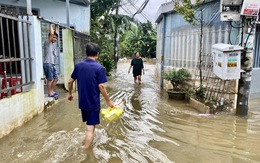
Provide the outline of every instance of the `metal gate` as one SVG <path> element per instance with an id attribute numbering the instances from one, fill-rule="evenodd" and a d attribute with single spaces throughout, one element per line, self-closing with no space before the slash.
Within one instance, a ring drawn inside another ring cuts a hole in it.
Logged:
<path id="1" fill-rule="evenodd" d="M 59 77 L 61 73 L 60 60 L 60 53 L 62 53 L 62 35 L 61 33 L 63 32 L 60 32 L 62 27 L 59 26 L 59 37 L 56 44 L 57 48 L 56 46 L 57 52 L 57 56 L 55 65 L 56 65 L 58 75 Z M 42 34 L 41 32 L 42 42 L 42 47 L 43 49 L 43 45 L 45 41 L 46 40 L 48 39 L 49 31 L 49 24 L 52 22 L 45 21 L 41 21 L 41 28 Z"/>
<path id="2" fill-rule="evenodd" d="M 85 59 L 86 57 L 86 51 L 85 53 L 86 44 L 90 42 L 90 36 L 76 31 L 74 31 L 74 49 L 73 47 L 74 51 L 74 64 L 75 64 Z"/>
<path id="3" fill-rule="evenodd" d="M 0 13 L 0 55 L 0 83 L 1 87 L 0 92 L 0 99 L 25 91 L 25 87 L 34 83 L 32 76 L 32 59 L 30 49 L 30 34 L 29 27 L 31 23 L 28 19 L 28 17 L 18 16 L 12 16 Z"/>
<path id="4" fill-rule="evenodd" d="M 73 46 L 74 64 L 86 58 L 85 50 L 85 46 L 90 40 L 90 36 L 86 34 L 76 31 L 72 28 L 61 24 L 57 24 L 57 23 L 58 22 L 53 22 L 49 20 L 43 18 L 39 18 L 43 21 L 41 22 L 42 36 L 42 44 L 48 38 L 49 30 L 49 25 L 50 23 L 59 25 L 58 26 L 59 30 L 59 37 L 56 45 L 58 50 L 57 51 L 58 57 L 57 55 L 56 64 L 55 62 L 56 66 L 58 75 L 62 79 L 61 60 L 61 55 L 63 52 L 63 42 L 62 29 L 67 28 L 65 29 L 69 29 L 73 31 L 73 42 L 74 40 Z M 58 81 L 60 82 L 65 81 L 61 80 Z"/>

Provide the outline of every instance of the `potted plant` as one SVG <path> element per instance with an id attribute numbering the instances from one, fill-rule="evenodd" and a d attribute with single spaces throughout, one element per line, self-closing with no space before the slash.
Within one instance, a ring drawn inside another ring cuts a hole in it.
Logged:
<path id="1" fill-rule="evenodd" d="M 169 98 L 177 99 L 180 100 L 184 100 L 186 92 L 184 87 L 183 86 L 184 82 L 190 79 L 191 77 L 191 73 L 186 69 L 182 68 L 178 70 L 177 70 L 174 68 L 169 71 L 163 71 L 162 76 L 165 80 L 170 81 L 170 82 L 172 85 L 173 89 L 168 89 L 167 91 Z"/>

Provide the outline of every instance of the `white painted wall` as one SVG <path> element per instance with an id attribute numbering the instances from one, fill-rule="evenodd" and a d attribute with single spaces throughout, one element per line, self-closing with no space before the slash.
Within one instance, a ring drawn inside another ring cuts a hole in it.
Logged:
<path id="1" fill-rule="evenodd" d="M 35 16 L 31 16 L 28 20 L 32 22 L 32 24 L 29 29 L 30 33 L 30 49 L 32 59 L 33 57 L 32 64 L 32 72 L 33 80 L 35 83 L 32 88 L 35 89 L 37 89 L 38 94 L 40 94 L 37 96 L 41 98 L 38 100 L 44 102 L 44 80 L 42 80 L 43 76 L 43 68 L 42 63 L 43 65 L 43 60 L 42 54 L 43 56 L 42 47 L 42 39 L 38 36 L 41 36 L 41 23 L 37 17 Z"/>
<path id="2" fill-rule="evenodd" d="M 66 3 L 61 1 L 55 0 L 31 0 L 32 2 L 32 8 L 35 9 L 39 9 L 39 15 L 46 19 L 52 20 L 60 23 L 65 25 L 67 24 L 66 15 Z M 90 29 L 90 6 L 87 6 L 89 7 L 72 4 L 70 4 L 70 22 L 71 26 L 74 26 L 76 30 L 83 33 L 88 33 L 89 35 Z M 20 1 L 14 0 L 1 0 L 0 4 L 3 4 L 17 6 L 25 7 L 26 9 L 26 0 L 18 0 Z"/>
<path id="3" fill-rule="evenodd" d="M 254 68 L 252 72 L 251 88 L 250 89 L 250 99 L 260 98 L 260 86 L 259 88 L 260 84 L 260 69 L 258 68 Z"/>
<path id="4" fill-rule="evenodd" d="M 43 102 L 39 97 L 39 90 L 35 89 L 34 89 L 27 92 L 21 93 L 11 96 L 13 97 L 2 99 L 0 102 L 0 120 L 1 118 L 0 125 L 0 138 L 1 138 L 7 135 L 14 129 L 20 126 L 31 119 L 36 115 L 42 112 L 44 108 L 43 106 Z"/>

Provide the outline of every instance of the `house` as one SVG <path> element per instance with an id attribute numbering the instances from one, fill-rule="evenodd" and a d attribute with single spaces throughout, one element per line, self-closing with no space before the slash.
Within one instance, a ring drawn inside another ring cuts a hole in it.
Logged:
<path id="1" fill-rule="evenodd" d="M 84 49 L 85 42 L 89 42 L 90 20 L 90 2 L 87 0 L 70 0 L 69 5 L 66 0 L 10 0 L 2 0 L 0 3 L 0 37 L 1 41 L 0 50 L 0 100 L 0 138 L 8 134 L 17 127 L 23 124 L 44 110 L 44 101 L 45 97 L 44 92 L 44 76 L 42 62 L 43 55 L 42 46 L 44 41 L 48 35 L 48 28 L 49 24 L 57 24 L 59 27 L 58 56 L 57 64 L 59 76 L 61 79 L 61 84 L 67 81 L 75 63 L 85 56 Z"/>
<path id="2" fill-rule="evenodd" d="M 157 22 L 157 71 L 159 76 L 161 76 L 161 72 L 168 67 L 185 68 L 192 70 L 196 70 L 198 65 L 200 48 L 200 25 L 194 26 L 191 25 L 186 22 L 181 15 L 177 14 L 174 10 L 174 6 L 173 2 L 167 2 L 169 3 L 162 4 L 158 10 L 156 24 Z M 241 32 L 241 22 L 237 21 L 235 22 L 225 21 L 221 21 L 220 5 L 221 1 L 219 0 L 207 0 L 203 5 L 198 6 L 198 10 L 203 9 L 201 13 L 197 11 L 197 19 L 202 14 L 204 23 L 203 24 L 203 37 L 202 46 L 203 62 L 212 61 L 210 58 L 204 58 L 212 53 L 212 45 L 218 43 L 222 43 L 236 45 L 242 45 L 246 37 L 242 39 Z M 248 41 L 255 37 L 255 42 L 253 42 L 253 51 L 254 58 L 250 94 L 250 98 L 255 98 L 260 97 L 259 79 L 260 67 L 259 56 L 260 50 L 259 37 L 260 39 L 259 30 L 260 30 L 259 25 L 255 25 L 255 33 L 251 33 L 250 37 L 248 35 Z M 168 86 L 161 77 L 160 83 L 162 87 L 167 88 Z"/>

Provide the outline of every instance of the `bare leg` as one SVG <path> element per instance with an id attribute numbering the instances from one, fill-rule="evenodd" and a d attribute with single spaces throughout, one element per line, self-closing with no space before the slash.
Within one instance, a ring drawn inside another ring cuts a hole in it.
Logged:
<path id="1" fill-rule="evenodd" d="M 141 82 L 141 75 L 139 75 L 138 77 L 139 85 Z"/>
<path id="2" fill-rule="evenodd" d="M 51 90 L 52 94 L 56 93 L 54 92 L 54 88 L 56 85 L 58 81 L 58 78 L 54 78 L 54 80 L 52 82 L 51 86 Z"/>
<path id="3" fill-rule="evenodd" d="M 47 80 L 47 86 L 48 96 L 51 96 L 53 94 L 52 91 L 52 84 L 53 80 Z"/>
<path id="4" fill-rule="evenodd" d="M 93 141 L 94 137 L 95 126 L 93 125 L 87 125 L 86 130 L 86 134 L 84 147 L 87 149 L 89 149 Z"/>
<path id="5" fill-rule="evenodd" d="M 134 83 L 136 83 L 137 77 L 136 75 L 134 78 Z"/>

